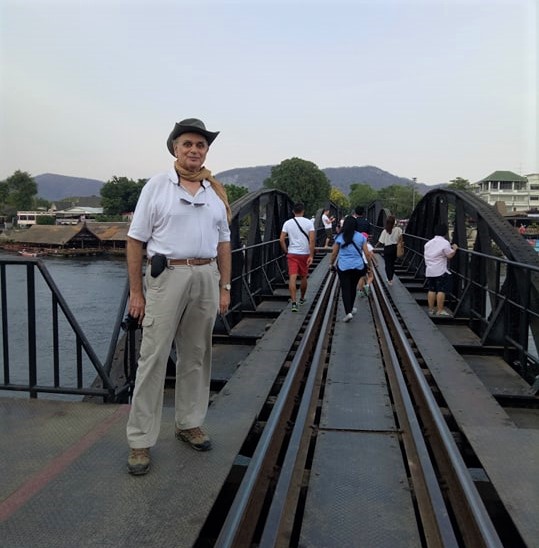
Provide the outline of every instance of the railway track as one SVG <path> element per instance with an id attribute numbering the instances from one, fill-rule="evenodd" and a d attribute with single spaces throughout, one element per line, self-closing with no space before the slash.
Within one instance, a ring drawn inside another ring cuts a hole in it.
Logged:
<path id="1" fill-rule="evenodd" d="M 241 547 L 305 546 L 302 536 L 303 517 L 310 484 L 312 463 L 320 430 L 320 419 L 339 303 L 338 281 L 335 275 L 328 273 L 281 369 L 263 413 L 253 427 L 238 458 L 240 465 L 232 471 L 206 522 L 195 546 Z M 475 455 L 461 433 L 429 371 L 429 367 L 399 315 L 399 311 L 376 272 L 376 281 L 369 305 L 376 328 L 401 449 L 403 465 L 406 471 L 417 524 L 418 537 L 421 546 L 526 546 L 492 488 L 480 494 L 477 477 L 479 466 Z M 380 527 L 384 525 L 384 516 L 380 516 Z"/>

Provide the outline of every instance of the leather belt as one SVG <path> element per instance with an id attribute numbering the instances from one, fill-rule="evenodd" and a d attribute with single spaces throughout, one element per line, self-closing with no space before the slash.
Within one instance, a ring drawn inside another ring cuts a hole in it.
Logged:
<path id="1" fill-rule="evenodd" d="M 168 259 L 168 265 L 173 266 L 177 265 L 198 266 L 207 265 L 215 261 L 215 258 L 208 259 L 196 258 L 192 258 L 188 259 Z"/>

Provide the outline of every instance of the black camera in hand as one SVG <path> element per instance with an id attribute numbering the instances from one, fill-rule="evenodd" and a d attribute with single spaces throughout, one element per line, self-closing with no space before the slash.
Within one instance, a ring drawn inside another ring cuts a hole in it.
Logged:
<path id="1" fill-rule="evenodd" d="M 136 318 L 130 314 L 127 314 L 122 323 L 121 324 L 122 329 L 125 331 L 133 331 L 139 328 L 140 327 L 140 323 L 138 318 Z"/>

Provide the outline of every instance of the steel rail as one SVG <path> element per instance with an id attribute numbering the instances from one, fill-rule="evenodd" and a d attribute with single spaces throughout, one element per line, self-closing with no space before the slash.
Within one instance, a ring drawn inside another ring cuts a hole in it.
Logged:
<path id="1" fill-rule="evenodd" d="M 437 453 L 437 466 L 452 478 L 447 483 L 448 492 L 452 503 L 452 507 L 460 525 L 467 524 L 460 529 L 467 546 L 495 548 L 503 546 L 488 513 L 471 477 L 453 437 L 441 412 L 405 332 L 402 327 L 393 308 L 384 292 L 380 292 L 386 313 L 385 317 L 399 341 L 401 352 L 401 360 L 405 360 L 409 366 L 409 370 L 413 378 L 407 380 L 419 390 L 414 395 L 421 398 L 425 412 L 421 419 L 425 425 L 430 424 L 432 428 L 429 432 L 429 438 L 436 436 L 442 453 Z M 377 282 L 380 287 L 380 276 L 378 275 Z M 440 455 L 444 458 L 442 462 Z"/>
<path id="2" fill-rule="evenodd" d="M 404 376 L 400 368 L 397 352 L 393 344 L 388 326 L 384 320 L 382 305 L 387 306 L 387 300 L 381 292 L 373 288 L 372 295 L 373 315 L 380 340 L 380 347 L 384 356 L 385 366 L 398 419 L 412 481 L 423 529 L 428 546 L 458 547 L 459 545 L 428 450 L 406 383 Z M 375 269 L 375 277 L 380 285 L 379 276 Z"/>
<path id="3" fill-rule="evenodd" d="M 307 422 L 313 413 L 312 406 L 318 402 L 318 395 L 315 391 L 320 374 L 325 364 L 327 341 L 332 326 L 338 288 L 337 277 L 333 274 L 334 278 L 328 301 L 328 305 L 325 309 L 317 342 L 300 404 L 286 453 L 273 496 L 259 544 L 259 548 L 271 548 L 277 545 L 278 540 L 282 542 L 283 536 L 290 536 L 291 531 L 283 531 L 283 521 L 285 517 L 285 509 L 291 507 L 295 508 L 297 503 L 297 496 L 290 497 L 292 482 L 299 467 L 302 473 L 305 467 L 305 454 L 301 450 L 305 445 Z"/>
<path id="4" fill-rule="evenodd" d="M 321 314 L 326 306 L 327 296 L 333 284 L 333 277 L 328 276 L 309 320 L 280 391 L 246 471 L 214 546 L 218 548 L 225 548 L 235 546 L 251 501 L 254 496 L 255 490 L 265 463 L 269 449 L 276 434 L 284 411 L 291 397 L 296 397 L 291 391 L 300 373 L 305 356 L 313 346 L 313 339 L 318 333 L 317 327 L 320 323 Z"/>

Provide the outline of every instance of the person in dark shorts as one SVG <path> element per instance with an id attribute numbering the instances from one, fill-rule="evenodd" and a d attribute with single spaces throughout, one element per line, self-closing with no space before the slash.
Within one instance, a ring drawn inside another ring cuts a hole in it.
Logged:
<path id="1" fill-rule="evenodd" d="M 330 210 L 328 208 L 323 211 L 322 218 L 322 222 L 325 230 L 326 236 L 326 240 L 324 246 L 329 247 L 333 242 L 333 225 L 334 217 L 329 217 Z"/>
<path id="2" fill-rule="evenodd" d="M 458 247 L 455 243 L 451 245 L 445 236 L 448 234 L 448 228 L 446 224 L 437 224 L 434 229 L 434 237 L 425 244 L 424 251 L 424 257 L 426 269 L 425 273 L 427 280 L 427 294 L 429 314 L 440 316 L 450 316 L 449 312 L 445 310 L 444 306 L 445 302 L 445 295 L 451 290 L 451 275 L 448 269 L 448 259 L 451 259 L 456 254 Z"/>

